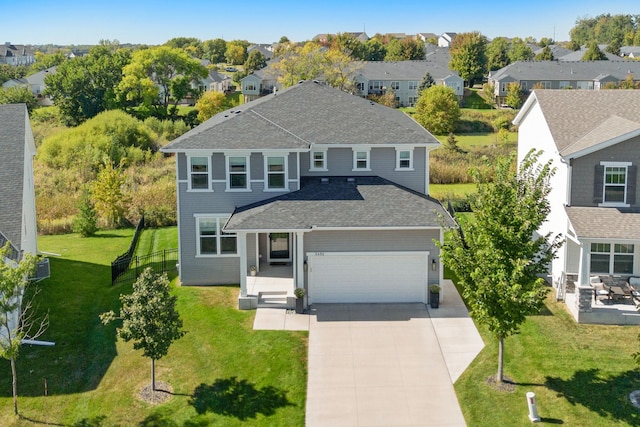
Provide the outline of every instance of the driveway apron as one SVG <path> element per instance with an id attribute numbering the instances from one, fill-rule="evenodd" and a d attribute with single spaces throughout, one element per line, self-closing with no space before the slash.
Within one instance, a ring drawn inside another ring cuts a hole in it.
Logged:
<path id="1" fill-rule="evenodd" d="M 453 388 L 452 381 L 432 321 L 424 304 L 319 304 L 312 307 L 310 322 L 306 423 L 307 427 L 422 426 L 466 426 L 465 422 Z"/>

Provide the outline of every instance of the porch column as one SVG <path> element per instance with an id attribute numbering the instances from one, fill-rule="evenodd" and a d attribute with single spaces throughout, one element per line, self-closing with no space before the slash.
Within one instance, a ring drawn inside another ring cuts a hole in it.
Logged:
<path id="1" fill-rule="evenodd" d="M 238 253 L 240 257 L 240 297 L 247 297 L 247 237 L 247 232 L 237 232 L 237 247 Z"/>
<path id="2" fill-rule="evenodd" d="M 575 285 L 576 302 L 576 306 L 578 313 L 591 312 L 592 308 L 593 290 L 589 282 L 589 251 L 585 250 L 585 244 L 580 241 L 580 253 L 578 273 L 578 279 Z"/>
<path id="3" fill-rule="evenodd" d="M 296 288 L 304 288 L 304 232 L 296 232 L 296 284 L 295 282 Z"/>

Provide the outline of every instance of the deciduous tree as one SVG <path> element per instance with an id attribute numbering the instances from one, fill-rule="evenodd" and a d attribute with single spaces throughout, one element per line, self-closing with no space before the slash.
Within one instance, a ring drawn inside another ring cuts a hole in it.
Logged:
<path id="1" fill-rule="evenodd" d="M 518 333 L 527 316 L 539 313 L 543 306 L 548 289 L 540 276 L 546 272 L 561 243 L 559 236 L 541 236 L 536 234 L 551 210 L 547 196 L 551 190 L 549 180 L 555 172 L 550 162 L 539 163 L 541 152 L 532 151 L 524 158 L 517 172 L 513 156 L 509 158 L 499 158 L 491 172 L 475 170 L 474 176 L 477 186 L 477 194 L 471 200 L 474 216 L 474 221 L 460 221 L 456 230 L 452 230 L 443 244 L 439 244 L 443 263 L 457 275 L 472 317 L 481 324 L 485 325 L 498 341 L 499 347 L 496 381 L 503 382 L 504 339 Z"/>
<path id="2" fill-rule="evenodd" d="M 554 57 L 552 52 L 549 46 L 545 46 L 542 51 L 538 54 L 536 55 L 534 59 L 538 61 L 549 61 L 554 60 Z"/>
<path id="3" fill-rule="evenodd" d="M 248 41 L 240 40 L 234 40 L 227 43 L 225 54 L 225 58 L 227 63 L 234 65 L 241 65 L 246 61 L 247 57 L 247 49 L 249 45 Z"/>
<path id="4" fill-rule="evenodd" d="M 508 55 L 509 45 L 508 40 L 504 37 L 496 37 L 488 44 L 487 49 L 487 64 L 488 70 L 492 70 L 491 71 L 500 69 L 504 67 L 510 63 Z"/>
<path id="5" fill-rule="evenodd" d="M 196 59 L 191 58 L 183 49 L 161 46 L 152 48 L 135 51 L 131 59 L 131 63 L 123 68 L 123 78 L 118 87 L 120 97 L 137 105 L 142 104 L 150 108 L 156 108 L 160 114 L 166 116 L 171 98 L 175 106 L 183 98 L 185 85 L 193 84 L 196 88 L 199 80 L 208 76 L 208 70 Z"/>
<path id="6" fill-rule="evenodd" d="M 195 105 L 195 108 L 198 112 L 198 121 L 203 122 L 214 116 L 216 114 L 229 108 L 230 106 L 224 93 L 215 91 L 206 91 L 200 98 Z"/>
<path id="7" fill-rule="evenodd" d="M 128 200 L 124 193 L 125 176 L 122 170 L 122 164 L 118 167 L 114 167 L 111 161 L 106 161 L 102 169 L 98 172 L 96 180 L 94 181 L 91 189 L 92 199 L 96 211 L 106 222 L 110 226 L 120 226 L 124 218 L 124 214 L 127 209 L 127 204 Z"/>
<path id="8" fill-rule="evenodd" d="M 255 49 L 248 54 L 247 59 L 244 64 L 244 72 L 248 75 L 252 73 L 257 70 L 264 68 L 267 64 L 267 60 L 264 54 L 262 54 L 259 50 Z"/>
<path id="9" fill-rule="evenodd" d="M 206 59 L 215 64 L 224 62 L 227 45 L 226 41 L 220 38 L 217 38 L 212 40 L 207 40 L 202 43 L 203 55 L 203 59 Z"/>
<path id="10" fill-rule="evenodd" d="M 37 100 L 35 96 L 31 91 L 31 90 L 25 87 L 13 86 L 15 87 L 4 88 L 0 87 L 0 104 L 8 104 L 25 103 L 29 111 L 32 111 L 37 105 Z"/>
<path id="11" fill-rule="evenodd" d="M 33 299 L 26 300 L 26 289 L 29 284 L 29 278 L 33 276 L 38 258 L 28 253 L 24 254 L 20 261 L 10 254 L 17 255 L 8 243 L 0 249 L 0 357 L 10 361 L 12 377 L 12 389 L 14 412 L 18 416 L 18 384 L 16 362 L 23 339 L 36 339 L 44 333 L 48 326 L 48 314 L 38 319 L 33 303 Z M 32 292 L 33 296 L 38 292 Z"/>
<path id="12" fill-rule="evenodd" d="M 100 316 L 102 322 L 106 324 L 116 319 L 122 319 L 122 326 L 117 329 L 118 336 L 125 341 L 133 341 L 133 347 L 137 350 L 143 349 L 143 356 L 151 358 L 151 380 L 152 390 L 156 391 L 155 374 L 155 361 L 165 356 L 173 342 L 184 336 L 183 323 L 176 308 L 177 297 L 170 294 L 170 284 L 166 274 L 159 275 L 154 273 L 149 266 L 142 273 L 134 284 L 132 294 L 120 296 L 122 307 L 117 318 L 113 311 L 105 313 Z"/>
<path id="13" fill-rule="evenodd" d="M 385 57 L 385 61 L 394 61 L 417 60 L 425 60 L 426 51 L 423 42 L 408 37 L 402 40 L 392 39 L 387 46 L 387 52 Z"/>
<path id="14" fill-rule="evenodd" d="M 518 37 L 514 37 L 511 41 L 508 52 L 509 62 L 523 61 L 527 61 L 533 59 L 534 55 L 533 50 L 529 47 L 525 41 Z"/>
<path id="15" fill-rule="evenodd" d="M 59 109 L 66 124 L 75 126 L 95 116 L 101 112 L 118 106 L 115 92 L 122 79 L 123 69 L 130 61 L 130 51 L 123 49 L 119 49 L 114 52 L 107 46 L 100 45 L 92 48 L 87 56 L 79 56 L 61 63 L 54 74 L 50 74 L 45 77 L 45 95 L 49 95 Z"/>
<path id="16" fill-rule="evenodd" d="M 437 85 L 422 91 L 416 105 L 416 119 L 421 125 L 434 134 L 443 135 L 453 132 L 456 123 L 460 117 L 460 111 L 457 97 L 453 89 L 442 85 Z"/>
<path id="17" fill-rule="evenodd" d="M 510 108 L 518 109 L 522 106 L 524 93 L 519 83 L 517 82 L 512 82 L 507 84 L 506 91 L 506 95 L 505 102 Z"/>
<path id="18" fill-rule="evenodd" d="M 487 38 L 478 31 L 467 33 L 461 33 L 455 36 L 450 49 L 451 59 L 449 63 L 449 68 L 458 71 L 461 77 L 468 83 L 469 87 L 472 87 L 476 79 L 482 79 L 487 70 L 486 48 L 487 42 Z"/>

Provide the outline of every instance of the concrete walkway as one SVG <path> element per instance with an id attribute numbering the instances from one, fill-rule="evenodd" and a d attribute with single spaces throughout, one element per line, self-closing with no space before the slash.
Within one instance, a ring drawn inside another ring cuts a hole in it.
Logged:
<path id="1" fill-rule="evenodd" d="M 306 421 L 307 427 L 342 426 L 348 427 L 381 426 L 466 426 L 452 385 L 480 351 L 484 345 L 458 294 L 450 281 L 445 281 L 440 309 L 426 308 L 424 304 L 322 304 L 313 306 L 310 315 L 297 315 L 285 310 L 258 309 L 254 324 L 254 329 L 277 329 L 300 330 L 309 329 L 309 348 Z"/>

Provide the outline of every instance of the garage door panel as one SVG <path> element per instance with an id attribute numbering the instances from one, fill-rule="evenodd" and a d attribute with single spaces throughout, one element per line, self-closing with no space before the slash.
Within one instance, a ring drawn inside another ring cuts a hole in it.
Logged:
<path id="1" fill-rule="evenodd" d="M 427 265 L 428 253 L 418 252 L 388 253 L 381 253 L 356 254 L 348 253 L 335 253 L 320 255 L 309 254 L 309 297 L 311 303 L 404 302 L 425 302 L 427 277 Z"/>

